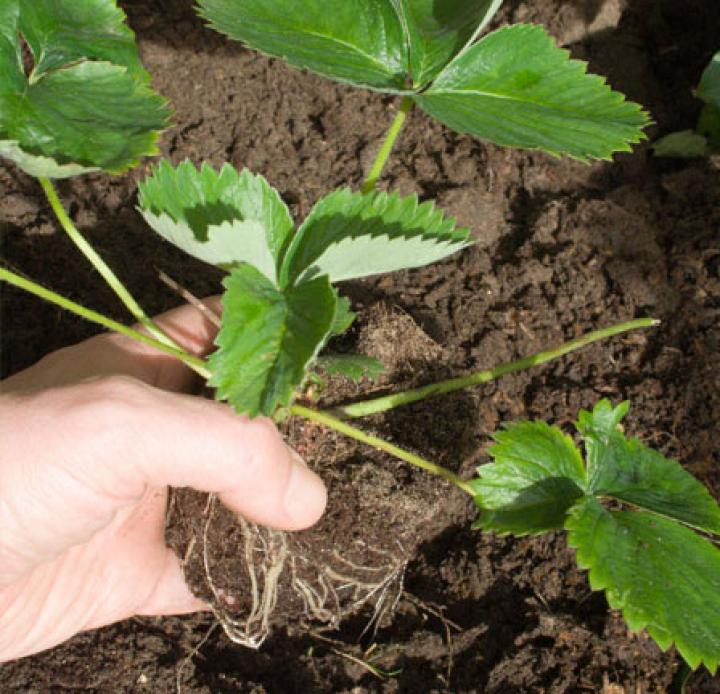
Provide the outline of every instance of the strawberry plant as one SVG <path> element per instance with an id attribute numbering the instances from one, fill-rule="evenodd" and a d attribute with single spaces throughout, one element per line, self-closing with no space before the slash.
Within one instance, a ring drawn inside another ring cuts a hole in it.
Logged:
<path id="1" fill-rule="evenodd" d="M 713 57 L 703 72 L 695 94 L 704 103 L 695 130 L 690 129 L 668 134 L 656 141 L 653 145 L 654 152 L 657 156 L 670 157 L 705 157 L 720 149 L 720 51 Z"/>
<path id="2" fill-rule="evenodd" d="M 600 339 L 656 324 L 646 317 L 593 332 L 553 349 L 482 372 L 322 412 L 301 403 L 304 386 L 318 367 L 357 377 L 378 371 L 380 364 L 358 355 L 323 355 L 330 338 L 346 331 L 355 319 L 348 300 L 340 295 L 335 283 L 436 262 L 470 246 L 471 235 L 431 202 L 374 190 L 409 110 L 415 105 L 450 127 L 502 145 L 532 148 L 582 159 L 607 158 L 641 139 L 647 115 L 555 46 L 540 26 L 506 26 L 476 41 L 500 5 L 500 0 L 434 3 L 405 0 L 352 0 L 329 7 L 314 0 L 297 6 L 268 0 L 201 0 L 201 11 L 214 27 L 266 53 L 340 81 L 402 97 L 399 110 L 361 191 L 343 188 L 321 198 L 297 227 L 279 193 L 261 176 L 226 165 L 217 171 L 206 165 L 160 163 L 140 186 L 138 210 L 152 229 L 190 255 L 226 271 L 217 351 L 206 361 L 186 353 L 159 330 L 82 236 L 62 207 L 51 180 L 98 170 L 118 174 L 155 151 L 155 140 L 170 118 L 166 103 L 150 88 L 122 14 L 112 0 L 0 0 L 0 65 L 8 76 L 0 85 L 0 153 L 39 181 L 63 227 L 150 335 L 108 319 L 2 267 L 0 278 L 110 329 L 146 343 L 185 362 L 215 388 L 215 396 L 247 416 L 302 417 L 377 448 L 443 478 L 467 493 L 481 510 L 479 529 L 520 535 L 564 528 L 593 587 L 605 590 L 611 605 L 622 610 L 631 628 L 646 628 L 664 649 L 673 641 L 690 665 L 716 669 L 720 650 L 720 612 L 717 580 L 720 556 L 711 541 L 694 531 L 720 535 L 720 511 L 708 492 L 677 464 L 624 437 L 617 428 L 628 407 L 612 408 L 605 400 L 579 417 L 578 428 L 586 446 L 586 463 L 568 436 L 542 423 L 515 424 L 495 436 L 494 463 L 481 467 L 475 480 L 464 480 L 452 471 L 349 424 L 348 420 L 472 386 L 555 359 Z M 278 547 L 276 561 L 261 572 L 274 581 L 261 596 L 252 593 L 252 615 L 242 624 L 225 624 L 240 642 L 257 646 L 267 634 L 279 574 L 287 567 L 288 542 L 278 533 L 267 544 Z M 682 573 L 670 573 L 670 558 L 684 557 Z M 306 605 L 318 597 L 306 584 L 301 595 Z"/>

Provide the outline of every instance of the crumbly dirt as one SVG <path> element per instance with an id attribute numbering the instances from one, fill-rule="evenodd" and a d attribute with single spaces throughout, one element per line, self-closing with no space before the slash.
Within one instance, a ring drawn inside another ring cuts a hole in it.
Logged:
<path id="1" fill-rule="evenodd" d="M 590 166 L 531 152 L 505 150 L 454 134 L 418 112 L 412 113 L 382 186 L 436 199 L 473 230 L 477 245 L 439 265 L 344 285 L 360 318 L 355 330 L 336 346 L 376 355 L 392 367 L 379 385 L 335 383 L 326 398 L 346 399 L 458 375 L 538 351 L 597 327 L 648 313 L 663 320 L 661 328 L 614 339 L 562 360 L 458 395 L 410 406 L 362 425 L 465 475 L 486 459 L 489 434 L 502 422 L 524 416 L 563 425 L 600 397 L 632 400 L 628 431 L 682 463 L 720 496 L 720 160 L 656 160 L 647 145 Z M 448 488 L 388 458 L 293 420 L 287 436 L 328 480 L 332 499 L 329 514 L 311 534 L 314 557 L 359 540 L 384 548 L 403 532 L 404 589 L 392 619 L 384 618 L 361 638 L 373 609 L 361 610 L 334 631 L 307 631 L 297 619 L 278 626 L 258 652 L 230 642 L 211 615 L 128 621 L 84 635 L 46 653 L 0 667 L 2 692 L 90 691 L 95 692 L 314 692 L 665 692 L 681 667 L 676 652 L 662 653 L 645 634 L 631 634 L 601 595 L 592 592 L 561 535 L 515 540 L 469 530 L 471 508 Z M 320 195 L 340 185 L 359 184 L 397 104 L 395 100 L 336 85 L 259 56 L 204 29 L 186 0 L 123 1 L 156 87 L 174 103 L 176 126 L 163 137 L 162 152 L 176 162 L 186 158 L 248 167 L 268 177 L 300 219 Z M 498 21 L 541 21 L 568 48 L 653 114 L 652 137 L 692 126 L 700 109 L 690 90 L 717 45 L 720 23 L 716 0 L 507 0 Z M 219 275 L 149 234 L 134 208 L 136 184 L 150 163 L 123 177 L 93 175 L 60 184 L 61 194 L 78 224 L 149 311 L 161 311 L 178 300 L 156 277 L 159 267 L 201 296 L 217 292 Z M 58 229 L 37 185 L 12 167 L 0 165 L 0 225 L 5 263 L 64 294 L 123 320 L 121 307 Z M 92 335 L 95 328 L 17 291 L 3 287 L 1 367 L 5 376 L 31 364 L 47 352 Z M 238 557 L 218 546 L 212 569 L 226 602 L 239 605 L 248 595 L 224 580 Z M 174 529 L 203 522 L 206 500 L 182 491 L 173 506 L 197 512 L 174 517 Z M 689 692 L 720 692 L 720 679 L 700 672 L 691 679 Z M 238 525 L 218 508 L 212 523 L 237 535 Z M 203 579 L 195 556 L 187 571 L 198 587 Z M 187 541 L 170 532 L 178 547 Z M 294 609 L 288 597 L 281 611 Z"/>

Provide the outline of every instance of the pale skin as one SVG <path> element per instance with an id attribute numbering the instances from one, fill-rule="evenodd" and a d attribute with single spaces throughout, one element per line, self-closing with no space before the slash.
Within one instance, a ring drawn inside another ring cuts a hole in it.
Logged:
<path id="1" fill-rule="evenodd" d="M 187 589 L 179 559 L 164 544 L 164 528 L 168 486 L 189 487 L 218 494 L 223 503 L 241 516 L 258 523 L 290 531 L 305 528 L 317 521 L 325 508 L 326 492 L 323 483 L 284 442 L 271 420 L 239 417 L 225 405 L 185 394 L 197 385 L 196 377 L 180 362 L 118 335 L 103 335 L 51 354 L 29 369 L 0 382 L 0 662 L 22 657 L 57 645 L 81 631 L 100 627 L 136 615 L 182 614 L 207 608 Z M 161 316 L 156 322 L 187 351 L 200 356 L 209 352 L 215 330 L 193 307 L 186 306 Z"/>

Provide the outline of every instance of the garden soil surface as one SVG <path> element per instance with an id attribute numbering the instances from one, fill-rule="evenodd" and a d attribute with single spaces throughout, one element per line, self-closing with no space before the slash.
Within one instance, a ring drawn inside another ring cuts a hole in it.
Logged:
<path id="1" fill-rule="evenodd" d="M 491 366 L 554 346 L 590 330 L 648 314 L 663 320 L 661 327 L 616 338 L 547 365 L 456 395 L 425 402 L 362 422 L 362 426 L 468 476 L 485 461 L 491 433 L 504 422 L 538 417 L 568 429 L 578 410 L 604 397 L 632 402 L 627 431 L 681 462 L 720 498 L 720 160 L 656 160 L 647 142 L 609 162 L 582 163 L 498 148 L 454 133 L 414 111 L 380 185 L 438 201 L 474 232 L 476 245 L 439 265 L 343 285 L 360 317 L 350 334 L 335 344 L 338 350 L 356 349 L 384 360 L 388 370 L 378 384 L 332 381 L 322 405 L 402 388 Z M 0 691 L 5 692 L 483 692 L 666 692 L 683 672 L 675 650 L 664 653 L 643 633 L 631 633 L 599 592 L 594 594 L 562 535 L 516 539 L 471 531 L 473 510 L 462 494 L 383 455 L 293 419 L 285 426 L 288 437 L 329 483 L 331 510 L 311 536 L 322 557 L 354 542 L 396 551 L 404 582 L 392 585 L 394 610 L 366 629 L 373 610 L 361 610 L 331 631 L 299 621 L 298 605 L 280 601 L 272 634 L 257 652 L 234 644 L 210 613 L 180 618 L 138 618 L 79 636 L 48 652 L 0 666 Z M 398 105 L 397 100 L 341 86 L 262 57 L 205 29 L 187 0 L 122 1 L 157 89 L 173 101 L 176 125 L 161 139 L 164 156 L 248 167 L 275 185 L 300 220 L 323 193 L 342 185 L 358 186 Z M 556 39 L 622 91 L 648 109 L 655 122 L 649 138 L 694 126 L 700 107 L 690 93 L 720 38 L 720 12 L 716 0 L 509 0 L 496 21 L 543 22 Z M 59 184 L 61 195 L 81 229 L 149 311 L 159 312 L 180 302 L 156 275 L 160 268 L 200 297 L 219 292 L 220 274 L 188 258 L 149 232 L 136 211 L 136 183 L 149 171 L 150 162 L 122 177 L 92 175 Z M 5 264 L 88 306 L 126 321 L 118 302 L 58 228 L 37 184 L 10 165 L 0 166 L 0 223 Z M 43 354 L 93 335 L 95 327 L 20 292 L 2 288 L 2 373 L 7 376 L 37 361 Z M 169 523 L 168 540 L 184 550 L 206 500 L 185 491 L 176 494 Z M 218 511 L 213 559 L 219 568 L 237 557 L 235 520 Z M 720 679 L 701 671 L 691 677 L 688 692 L 720 692 Z M 187 578 L 202 593 L 203 573 L 190 561 Z"/>

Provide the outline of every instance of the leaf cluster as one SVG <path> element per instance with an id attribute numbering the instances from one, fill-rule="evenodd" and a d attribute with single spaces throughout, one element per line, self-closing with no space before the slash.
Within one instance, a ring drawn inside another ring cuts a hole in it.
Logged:
<path id="1" fill-rule="evenodd" d="M 120 173 L 136 165 L 140 157 L 157 153 L 156 142 L 159 132 L 167 126 L 170 112 L 164 100 L 149 88 L 149 76 L 141 66 L 133 34 L 124 22 L 125 16 L 113 0 L 0 0 L 0 124 L 0 155 L 10 159 L 30 175 L 61 178 L 100 169 L 113 173 Z"/>
<path id="2" fill-rule="evenodd" d="M 276 191 L 263 177 L 225 165 L 219 172 L 205 164 L 198 170 L 188 160 L 173 168 L 168 162 L 159 163 L 150 178 L 140 185 L 140 210 L 149 225 L 167 240 L 195 257 L 230 272 L 224 283 L 222 327 L 216 341 L 218 349 L 210 358 L 211 381 L 220 399 L 227 399 L 239 413 L 272 415 L 278 407 L 287 406 L 330 337 L 347 329 L 353 318 L 347 301 L 340 298 L 331 283 L 433 263 L 467 246 L 469 230 L 456 228 L 455 222 L 429 202 L 420 204 L 415 194 L 407 197 L 381 192 L 362 194 L 343 188 L 320 199 L 296 231 L 289 210 Z M 377 364 L 361 360 L 336 359 L 324 364 L 329 371 L 341 371 L 353 377 L 377 371 Z"/>
<path id="3" fill-rule="evenodd" d="M 641 108 L 610 89 L 602 78 L 586 73 L 586 63 L 570 59 L 567 51 L 558 48 L 540 25 L 516 25 L 502 28 L 475 42 L 501 5 L 502 0 L 314 0 L 293 4 L 280 0 L 199 0 L 201 13 L 215 29 L 262 52 L 336 80 L 382 92 L 408 95 L 418 106 L 449 127 L 501 145 L 543 150 L 555 155 L 566 154 L 584 161 L 591 157 L 608 159 L 614 151 L 625 150 L 643 138 L 642 129 L 650 122 Z"/>
<path id="4" fill-rule="evenodd" d="M 666 157 L 683 157 L 688 158 L 708 156 L 715 151 L 720 151 L 720 50 L 713 57 L 703 73 L 695 95 L 704 102 L 695 130 L 689 129 L 668 134 L 655 142 L 653 148 L 656 155 Z"/>
<path id="5" fill-rule="evenodd" d="M 679 465 L 621 432 L 620 423 L 629 409 L 626 402 L 615 408 L 606 400 L 600 400 L 591 412 L 581 411 L 576 426 L 585 447 L 585 459 L 570 437 L 540 421 L 515 423 L 495 435 L 495 443 L 490 450 L 494 462 L 478 467 L 478 477 L 472 481 L 476 505 L 482 510 L 475 527 L 504 534 L 524 535 L 566 529 L 570 546 L 575 548 L 578 565 L 588 570 L 591 588 L 604 591 L 610 606 L 621 611 L 631 630 L 645 629 L 664 650 L 673 643 L 692 668 L 702 663 L 713 673 L 720 662 L 720 551 L 716 545 L 720 535 L 720 508 L 706 488 Z"/>

